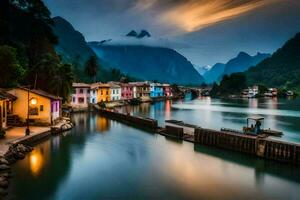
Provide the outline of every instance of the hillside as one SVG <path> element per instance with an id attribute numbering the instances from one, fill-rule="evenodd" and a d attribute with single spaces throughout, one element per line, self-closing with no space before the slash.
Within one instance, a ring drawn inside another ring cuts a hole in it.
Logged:
<path id="1" fill-rule="evenodd" d="M 266 58 L 270 57 L 270 54 L 260 53 L 255 54 L 257 55 L 252 56 L 244 52 L 240 52 L 236 57 L 230 60 L 225 64 L 219 63 L 215 64 L 211 69 L 204 74 L 203 75 L 207 83 L 219 82 L 222 78 L 225 75 L 229 75 L 233 73 L 243 72 L 247 70 L 251 67 L 256 65 L 260 62 Z"/>
<path id="2" fill-rule="evenodd" d="M 140 45 L 112 45 L 104 43 L 96 42 L 90 42 L 89 44 L 99 58 L 105 62 L 110 64 L 127 74 L 129 74 L 140 79 L 149 80 L 156 80 L 161 82 L 165 82 L 183 84 L 200 84 L 204 82 L 203 77 L 196 71 L 191 63 L 183 56 L 174 50 L 169 48 L 148 46 Z"/>
<path id="3" fill-rule="evenodd" d="M 224 70 L 224 75 L 227 74 L 227 75 L 238 72 L 243 72 L 247 70 L 251 67 L 256 65 L 263 60 L 270 56 L 270 54 L 257 53 L 255 56 L 251 56 L 248 54 L 244 52 L 240 52 L 237 57 L 234 58 L 227 62 Z"/>
<path id="4" fill-rule="evenodd" d="M 266 59 L 254 67 L 250 68 L 246 73 L 247 79 L 249 84 L 263 84 L 267 86 L 274 87 L 280 87 L 290 89 L 296 89 L 300 92 L 300 32 L 296 36 L 291 39 L 284 44 L 282 48 L 278 49 L 271 57 Z"/>
<path id="5" fill-rule="evenodd" d="M 224 72 L 225 67 L 226 65 L 222 63 L 218 63 L 216 64 L 208 71 L 203 74 L 203 76 L 205 80 L 205 82 L 209 84 L 214 82 L 218 80 L 218 79 Z"/>

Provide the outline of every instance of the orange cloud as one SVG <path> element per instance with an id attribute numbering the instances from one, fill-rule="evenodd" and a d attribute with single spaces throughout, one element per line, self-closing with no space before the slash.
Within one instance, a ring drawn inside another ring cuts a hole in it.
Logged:
<path id="1" fill-rule="evenodd" d="M 169 6 L 164 6 L 167 4 L 161 4 L 162 1 L 154 0 L 140 0 L 137 6 L 140 10 L 146 10 L 151 9 L 160 10 L 157 14 L 157 20 L 161 23 L 177 27 L 184 31 L 189 32 L 195 31 L 219 22 L 237 17 L 243 14 L 268 4 L 273 3 L 278 0 L 195 0 L 177 1 L 167 0 Z"/>

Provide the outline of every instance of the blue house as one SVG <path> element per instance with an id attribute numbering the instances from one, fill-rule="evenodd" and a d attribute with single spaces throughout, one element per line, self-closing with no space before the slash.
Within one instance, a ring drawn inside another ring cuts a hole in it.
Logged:
<path id="1" fill-rule="evenodd" d="M 158 83 L 150 83 L 150 96 L 151 98 L 162 97 L 164 96 L 163 92 L 163 88 L 162 84 Z"/>

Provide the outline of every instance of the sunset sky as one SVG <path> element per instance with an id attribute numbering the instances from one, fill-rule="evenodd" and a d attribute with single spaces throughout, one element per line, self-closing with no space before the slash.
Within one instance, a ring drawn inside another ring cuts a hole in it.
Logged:
<path id="1" fill-rule="evenodd" d="M 144 29 L 148 30 L 155 38 L 162 38 L 168 41 L 168 46 L 174 48 L 185 56 L 193 63 L 197 65 L 212 65 L 218 62 L 225 62 L 236 55 L 240 51 L 244 51 L 254 55 L 257 51 L 271 53 L 281 46 L 284 42 L 298 32 L 300 32 L 300 1 L 296 0 L 59 0 L 45 0 L 46 4 L 49 8 L 53 16 L 59 15 L 70 21 L 77 30 L 84 34 L 87 41 L 100 41 L 105 39 L 116 38 L 126 34 L 133 29 L 137 30 Z"/>

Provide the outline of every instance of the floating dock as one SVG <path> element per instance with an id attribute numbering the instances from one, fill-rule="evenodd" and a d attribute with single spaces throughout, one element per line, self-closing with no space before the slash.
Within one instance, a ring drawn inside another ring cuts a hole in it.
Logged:
<path id="1" fill-rule="evenodd" d="M 125 114 L 103 109 L 98 109 L 99 113 L 113 119 L 127 124 L 133 126 L 149 130 L 165 136 L 187 141 L 192 142 L 196 144 L 207 145 L 239 152 L 262 158 L 291 164 L 300 165 L 300 144 L 276 140 L 266 137 L 247 135 L 236 132 L 236 133 L 224 130 L 215 130 L 202 128 L 195 125 L 187 124 L 181 121 L 171 120 L 166 121 L 167 126 L 163 128 L 158 126 L 157 120 L 153 119 L 133 116 L 129 114 Z"/>

